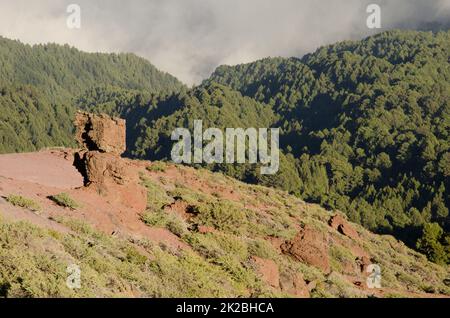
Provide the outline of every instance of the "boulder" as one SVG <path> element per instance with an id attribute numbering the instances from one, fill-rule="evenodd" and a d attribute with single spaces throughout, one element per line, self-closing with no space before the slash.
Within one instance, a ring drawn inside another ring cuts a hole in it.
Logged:
<path id="1" fill-rule="evenodd" d="M 328 241 L 327 233 L 321 231 L 309 225 L 305 225 L 292 240 L 284 242 L 281 246 L 281 249 L 284 254 L 290 255 L 300 262 L 303 262 L 316 267 L 327 273 L 330 269 Z"/>
<path id="2" fill-rule="evenodd" d="M 310 291 L 303 277 L 300 273 L 282 273 L 280 276 L 280 286 L 282 291 L 288 293 L 288 294 L 298 298 L 310 298 Z"/>
<path id="3" fill-rule="evenodd" d="M 340 233 L 350 238 L 355 239 L 355 240 L 359 238 L 359 236 L 355 229 L 340 215 L 336 213 L 329 221 L 329 225 Z"/>
<path id="4" fill-rule="evenodd" d="M 120 156 L 126 149 L 126 129 L 125 120 L 117 118 L 112 118 L 104 114 L 96 115 L 84 112 L 78 112 L 75 119 L 76 135 L 76 139 L 81 147 L 89 151 L 96 151 L 113 154 Z"/>
<path id="5" fill-rule="evenodd" d="M 264 281 L 274 288 L 279 288 L 280 278 L 279 274 L 278 265 L 272 260 L 268 259 L 264 259 L 256 256 L 252 256 L 252 261 L 254 265 L 256 270 L 260 275 L 263 281 Z"/>

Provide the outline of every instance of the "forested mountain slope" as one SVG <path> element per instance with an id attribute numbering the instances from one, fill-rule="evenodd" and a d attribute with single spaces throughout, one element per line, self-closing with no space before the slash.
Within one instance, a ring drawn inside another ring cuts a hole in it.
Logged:
<path id="1" fill-rule="evenodd" d="M 6 153 L 36 150 L 48 146 L 56 145 L 61 146 L 73 146 L 71 135 L 73 130 L 71 116 L 74 112 L 73 107 L 68 103 L 55 104 L 50 101 L 50 97 L 41 92 L 35 87 L 27 85 L 23 86 L 0 85 L 0 153 Z"/>
<path id="2" fill-rule="evenodd" d="M 66 45 L 62 46 L 53 44 L 32 46 L 0 37 L 0 106 L 2 111 L 0 115 L 0 153 L 40 149 L 45 146 L 58 145 L 72 145 L 72 116 L 75 110 L 74 105 L 74 99 L 80 95 L 84 95 L 86 90 L 99 86 L 106 85 L 113 86 L 117 89 L 123 88 L 144 90 L 150 92 L 172 92 L 184 89 L 184 85 L 171 75 L 159 71 L 147 61 L 132 54 L 115 54 L 85 53 Z"/>
<path id="3" fill-rule="evenodd" d="M 450 32 L 433 33 L 426 32 L 393 31 L 384 33 L 356 42 L 345 42 L 322 48 L 300 59 L 268 59 L 234 67 L 220 66 L 207 82 L 218 82 L 238 90 L 244 95 L 269 104 L 282 115 L 278 125 L 284 128 L 283 146 L 297 159 L 297 170 L 301 180 L 298 189 L 301 196 L 310 201 L 346 211 L 351 219 L 369 228 L 383 232 L 394 232 L 413 245 L 425 224 L 429 235 L 448 245 L 437 223 L 448 233 L 449 224 L 450 162 L 450 71 L 449 66 Z M 445 261 L 445 253 L 439 245 L 425 244 L 421 240 L 418 246 L 439 261 Z"/>
<path id="4" fill-rule="evenodd" d="M 172 91 L 178 91 L 183 85 L 173 76 L 158 70 L 148 61 L 133 54 L 119 54 L 85 53 L 67 45 L 62 46 L 54 44 L 38 45 L 32 46 L 0 37 L 0 63 L 2 71 L 0 75 L 0 83 L 33 85 L 43 92 L 57 100 L 82 93 L 87 89 L 98 85 L 105 84 L 132 89 L 141 89 L 153 92 Z"/>

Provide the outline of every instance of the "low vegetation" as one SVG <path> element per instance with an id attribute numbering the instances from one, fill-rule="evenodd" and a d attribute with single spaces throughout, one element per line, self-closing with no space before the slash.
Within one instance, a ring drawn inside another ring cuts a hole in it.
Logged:
<path id="1" fill-rule="evenodd" d="M 82 222 L 64 218 L 55 219 L 67 232 L 44 228 L 24 222 L 11 222 L 0 219 L 0 297 L 101 297 L 120 296 L 153 297 L 288 297 L 286 290 L 271 286 L 259 272 L 252 260 L 256 257 L 275 263 L 281 277 L 300 275 L 309 286 L 310 297 L 363 297 L 379 295 L 353 283 L 365 273 L 351 274 L 360 248 L 370 256 L 370 262 L 381 266 L 384 297 L 403 297 L 426 293 L 450 296 L 450 238 L 449 227 L 450 129 L 448 52 L 450 31 L 437 33 L 389 31 L 355 42 L 345 42 L 325 47 L 302 58 L 270 58 L 243 65 L 220 67 L 202 84 L 189 90 L 169 75 L 161 73 L 147 62 L 132 55 L 108 55 L 88 54 L 57 45 L 31 46 L 1 38 L 0 61 L 7 71 L 0 74 L 0 153 L 39 149 L 51 145 L 72 145 L 72 115 L 76 108 L 112 114 L 127 119 L 128 155 L 143 159 L 168 160 L 172 144 L 168 142 L 173 129 L 192 122 L 191 118 L 202 119 L 206 127 L 282 127 L 281 171 L 276 175 L 261 177 L 253 165 L 209 165 L 204 167 L 259 186 L 252 186 L 206 170 L 153 162 L 142 173 L 142 183 L 148 190 L 147 208 L 141 219 L 150 227 L 166 228 L 190 248 L 184 250 L 122 235 L 109 236 Z M 327 272 L 283 253 L 281 244 L 288 243 L 305 223 L 325 233 L 331 271 Z M 332 211 L 343 211 L 358 230 L 359 240 L 344 237 L 327 224 Z M 67 266 L 77 264 L 82 272 L 82 288 L 73 290 L 66 286 Z M 41 210 L 39 203 L 19 195 L 9 195 L 5 200 L 15 206 L 37 212 Z M 72 209 L 80 207 L 69 195 L 62 193 L 50 198 L 57 204 Z M 186 207 L 182 217 L 170 208 L 179 202 Z M 78 80 L 74 75 L 87 65 L 89 70 Z M 363 227 L 385 235 L 373 235 Z"/>
<path id="2" fill-rule="evenodd" d="M 182 218 L 178 215 L 174 213 L 169 213 L 162 210 L 159 210 L 155 212 L 147 212 L 143 214 L 142 219 L 144 222 L 150 226 L 166 228 L 174 234 L 180 237 L 182 237 L 188 232 L 187 225 Z"/>
<path id="3" fill-rule="evenodd" d="M 309 224 L 326 232 L 331 231 L 328 222 L 331 213 L 317 205 L 308 204 L 285 192 L 264 187 L 248 185 L 220 174 L 213 174 L 206 170 L 176 166 L 179 178 L 171 179 L 165 178 L 165 173 L 149 174 L 153 177 L 142 176 L 152 202 L 142 220 L 149 226 L 164 227 L 170 230 L 169 224 L 179 224 L 175 228 L 183 228 L 182 232 L 171 230 L 193 249 L 195 253 L 228 274 L 232 280 L 245 286 L 259 295 L 287 295 L 268 286 L 255 271 L 251 262 L 253 256 L 275 261 L 282 275 L 301 274 L 305 280 L 317 282 L 315 288 L 311 290 L 311 297 L 365 297 L 364 293 L 348 280 L 345 275 L 353 275 L 358 266 L 355 262 L 355 255 L 351 248 L 335 242 L 330 245 L 329 253 L 331 269 L 335 273 L 330 276 L 314 267 L 296 261 L 282 254 L 270 243 L 270 239 L 287 240 L 294 238 L 299 224 Z M 410 297 L 412 292 L 421 293 L 431 290 L 428 285 L 440 286 L 433 289 L 434 293 L 450 294 L 450 290 L 444 282 L 449 273 L 445 268 L 429 263 L 424 256 L 411 250 L 390 236 L 375 236 L 358 227 L 364 248 L 383 269 L 383 287 L 399 290 L 391 296 Z M 168 209 L 163 209 L 176 202 L 183 202 L 190 217 L 187 221 Z M 192 175 L 205 181 L 208 185 L 186 187 L 181 181 Z M 226 198 L 223 194 L 227 188 L 233 189 L 236 198 Z M 219 199 L 216 191 L 207 191 L 219 187 L 225 187 Z M 196 230 L 199 226 L 206 226 L 210 230 L 204 234 Z M 425 285 L 421 281 L 433 282 Z M 166 171 L 171 167 L 166 166 Z"/>
<path id="4" fill-rule="evenodd" d="M 25 222 L 9 223 L 0 220 L 0 243 L 3 247 L 0 251 L 0 297 L 118 297 L 229 297 L 250 296 L 245 285 L 236 281 L 219 266 L 212 264 L 194 252 L 176 252 L 164 246 L 157 246 L 145 240 L 129 240 L 109 237 L 96 231 L 86 224 L 74 220 L 60 219 L 59 221 L 69 227 L 76 234 L 64 234 L 56 235 L 53 231 L 40 228 Z M 72 263 L 80 267 L 82 278 L 81 289 L 71 289 L 66 286 L 67 268 Z M 30 241 L 33 245 L 29 246 Z"/>
<path id="5" fill-rule="evenodd" d="M 275 263 L 281 277 L 301 276 L 305 281 L 313 284 L 310 293 L 310 297 L 367 297 L 368 295 L 346 278 L 349 263 L 355 260 L 353 252 L 348 246 L 334 243 L 330 248 L 331 274 L 281 253 L 270 240 L 290 240 L 299 223 L 312 224 L 317 228 L 329 232 L 332 240 L 346 240 L 338 232 L 332 233 L 327 223 L 330 213 L 315 205 L 307 205 L 299 199 L 277 190 L 247 185 L 219 174 L 177 166 L 177 178 L 169 178 L 163 172 L 142 174 L 143 182 L 151 195 L 147 210 L 142 216 L 142 220 L 150 227 L 166 228 L 190 247 L 180 250 L 165 244 L 123 236 L 112 236 L 96 230 L 86 223 L 66 217 L 51 218 L 70 231 L 65 232 L 39 227 L 26 222 L 12 222 L 0 219 L 0 297 L 234 297 L 293 297 L 287 291 L 271 286 L 256 268 L 252 258 L 258 257 Z M 421 254 L 413 251 L 390 236 L 377 236 L 359 228 L 361 245 L 382 268 L 382 285 L 389 290 L 383 297 L 403 297 L 418 293 L 450 294 L 450 289 L 445 282 L 450 276 L 450 272 L 444 267 L 431 263 Z M 66 286 L 67 266 L 78 265 L 82 274 L 81 289 L 71 289 Z M 180 181 L 195 176 L 209 183 L 206 188 L 184 187 Z M 235 189 L 235 198 L 222 198 L 221 204 L 213 193 L 217 190 L 217 186 Z M 184 219 L 170 208 L 174 202 L 183 203 L 190 218 Z M 213 217 L 215 209 L 222 212 L 222 216 Z M 206 226 L 210 230 L 201 232 L 199 226 Z M 264 202 L 261 207 L 251 207 L 259 202 Z M 283 229 L 285 235 L 274 235 Z M 206 191 L 210 187 L 216 190 Z"/>
<path id="6" fill-rule="evenodd" d="M 154 162 L 150 165 L 146 167 L 147 170 L 151 172 L 165 172 L 166 168 L 166 164 L 164 162 L 158 161 L 159 162 Z"/>
<path id="7" fill-rule="evenodd" d="M 34 212 L 40 212 L 42 209 L 40 205 L 36 202 L 33 200 L 19 195 L 15 195 L 11 194 L 6 197 L 6 201 L 15 206 L 25 208 Z"/>
<path id="8" fill-rule="evenodd" d="M 69 194 L 65 193 L 59 193 L 61 194 L 54 195 L 49 197 L 49 199 L 56 203 L 58 205 L 67 208 L 71 208 L 69 209 L 75 210 L 81 207 L 82 206 L 69 196 Z"/>

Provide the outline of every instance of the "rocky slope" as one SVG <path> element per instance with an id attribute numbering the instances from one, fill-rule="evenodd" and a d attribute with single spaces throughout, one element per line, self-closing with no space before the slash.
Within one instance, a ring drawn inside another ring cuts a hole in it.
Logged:
<path id="1" fill-rule="evenodd" d="M 81 130 L 82 150 L 52 149 L 30 154 L 0 155 L 0 296 L 11 297 L 229 297 L 445 297 L 450 295 L 450 269 L 428 262 L 426 258 L 392 237 L 376 235 L 349 221 L 338 211 L 327 211 L 317 205 L 308 204 L 282 191 L 246 184 L 210 171 L 160 162 L 136 161 L 120 158 L 121 147 L 104 147 L 98 143 L 121 133 L 103 136 L 97 128 L 96 133 Z M 70 289 L 66 284 L 68 267 L 74 264 L 81 269 L 81 289 Z M 81 114 L 79 127 L 108 127 L 108 119 L 88 118 Z M 381 268 L 381 288 L 372 288 L 369 279 L 374 264 Z M 76 155 L 86 169 L 84 178 L 73 165 Z M 137 179 L 121 177 L 135 175 Z M 112 153 L 101 149 L 115 149 Z M 90 143 L 84 143 L 88 135 Z M 145 188 L 145 194 L 137 191 Z"/>
<path id="2" fill-rule="evenodd" d="M 155 162 L 129 162 L 139 172 L 148 192 L 148 203 L 146 211 L 134 210 L 83 187 L 83 180 L 72 165 L 72 151 L 67 149 L 27 154 L 0 155 L 0 283 L 2 296 L 14 297 L 31 296 L 47 297 L 52 296 L 222 296 L 365 297 L 373 295 L 379 297 L 403 296 L 420 297 L 449 295 L 448 281 L 450 270 L 428 262 L 424 256 L 413 251 L 392 237 L 375 235 L 355 224 L 351 224 L 316 205 L 307 204 L 296 198 L 272 189 L 245 184 L 219 174 L 187 167 Z M 79 264 L 82 270 L 82 289 L 72 290 L 66 287 L 66 267 L 71 263 Z M 380 264 L 382 272 L 381 289 L 369 289 L 365 283 L 368 275 L 365 271 L 369 263 Z M 38 204 L 41 209 L 33 211 L 26 207 L 15 206 L 6 200 L 10 195 L 19 195 Z M 81 206 L 73 209 L 57 205 L 49 196 L 66 193 Z M 28 174 L 20 169 L 22 165 L 33 172 Z"/>

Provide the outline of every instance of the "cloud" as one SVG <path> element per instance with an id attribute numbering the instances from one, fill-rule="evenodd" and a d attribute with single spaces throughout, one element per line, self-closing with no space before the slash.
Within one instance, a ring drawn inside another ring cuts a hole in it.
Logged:
<path id="1" fill-rule="evenodd" d="M 159 68 L 172 74 L 189 84 L 198 83 L 207 76 L 220 64 L 234 64 L 248 62 L 268 56 L 302 56 L 320 46 L 347 39 L 356 39 L 375 33 L 366 27 L 366 8 L 369 3 L 379 3 L 382 9 L 382 21 L 384 29 L 397 27 L 416 28 L 433 23 L 445 23 L 450 20 L 450 0 L 330 0 L 326 1 L 308 0 L 132 0 L 127 2 L 116 0 L 14 0 L 0 0 L 0 35 L 33 44 L 50 42 L 67 43 L 85 51 L 118 52 L 133 52 L 148 59 Z M 81 7 L 82 26 L 80 30 L 67 29 L 66 24 L 66 6 L 71 3 L 78 3 Z"/>

